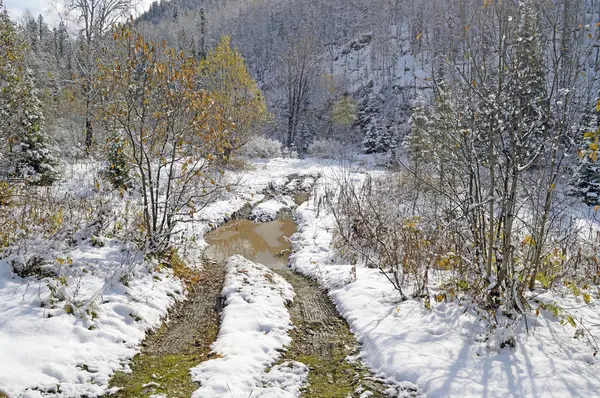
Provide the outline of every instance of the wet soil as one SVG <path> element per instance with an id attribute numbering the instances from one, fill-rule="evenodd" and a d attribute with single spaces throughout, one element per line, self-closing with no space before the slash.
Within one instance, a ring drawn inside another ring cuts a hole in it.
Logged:
<path id="1" fill-rule="evenodd" d="M 279 219 L 274 221 L 265 223 L 257 223 L 247 220 L 237 220 L 229 222 L 217 229 L 208 233 L 204 238 L 209 245 L 203 256 L 216 262 L 223 261 L 235 254 L 239 254 L 252 261 L 260 263 L 274 269 L 286 269 L 291 246 L 288 238 L 296 232 L 296 225 L 292 219 Z"/>
<path id="2" fill-rule="evenodd" d="M 189 369 L 210 357 L 210 346 L 217 336 L 221 306 L 221 292 L 225 274 L 223 268 L 215 264 L 208 263 L 192 288 L 186 301 L 181 303 L 169 313 L 169 321 L 154 333 L 149 335 L 144 342 L 142 352 L 134 358 L 130 365 L 132 373 L 116 373 L 110 383 L 110 387 L 122 387 L 123 389 L 111 396 L 131 398 L 138 397 L 148 397 L 153 394 L 165 394 L 168 398 L 189 397 L 199 386 L 190 379 Z"/>
<path id="3" fill-rule="evenodd" d="M 358 353 L 359 348 L 345 321 L 339 316 L 335 307 L 327 295 L 318 284 L 290 270 L 287 266 L 291 245 L 288 239 L 296 230 L 296 223 L 290 219 L 279 219 L 273 222 L 259 224 L 244 220 L 232 221 L 209 233 L 205 238 L 210 245 L 204 256 L 220 262 L 235 254 L 240 254 L 253 261 L 267 265 L 281 275 L 293 286 L 296 296 L 289 309 L 294 327 L 291 333 L 292 343 L 282 360 L 296 360 L 310 367 L 309 383 L 300 396 L 308 398 L 333 398 L 360 397 L 364 391 L 372 391 L 371 397 L 385 397 L 384 391 L 387 387 L 372 377 L 367 369 L 358 361 L 350 362 L 347 358 Z"/>
<path id="4" fill-rule="evenodd" d="M 309 366 L 308 384 L 303 391 L 301 397 L 310 398 L 335 398 L 360 397 L 363 392 L 370 391 L 373 395 L 365 395 L 372 397 L 384 397 L 387 386 L 375 379 L 360 361 L 349 361 L 349 357 L 358 354 L 359 347 L 346 322 L 339 315 L 330 299 L 317 283 L 289 270 L 275 270 L 293 285 L 296 296 L 289 309 L 292 320 L 295 327 L 290 334 L 293 342 L 281 360 L 296 360 Z"/>

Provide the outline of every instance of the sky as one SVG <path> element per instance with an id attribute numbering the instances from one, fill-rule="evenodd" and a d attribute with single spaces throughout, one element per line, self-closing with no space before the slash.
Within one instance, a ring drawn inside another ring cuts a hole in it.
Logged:
<path id="1" fill-rule="evenodd" d="M 29 9 L 34 16 L 42 14 L 44 18 L 50 21 L 55 21 L 59 18 L 53 10 L 53 0 L 4 0 L 4 4 L 8 10 L 12 18 L 15 19 L 20 17 L 25 9 Z"/>
<path id="2" fill-rule="evenodd" d="M 11 19 L 15 20 L 22 16 L 23 12 L 27 9 L 36 17 L 41 14 L 47 22 L 51 25 L 58 22 L 59 18 L 55 10 L 55 4 L 60 2 L 62 0 L 3 0 L 3 2 L 9 12 Z M 139 4 L 138 10 L 147 9 L 147 5 L 151 4 L 151 0 L 141 0 L 135 2 Z"/>

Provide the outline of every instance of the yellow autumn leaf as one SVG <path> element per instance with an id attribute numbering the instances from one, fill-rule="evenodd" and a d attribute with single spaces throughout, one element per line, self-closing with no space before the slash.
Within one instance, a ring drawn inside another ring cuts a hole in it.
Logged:
<path id="1" fill-rule="evenodd" d="M 585 303 L 588 304 L 591 302 L 591 297 L 589 293 L 583 293 L 583 298 Z"/>

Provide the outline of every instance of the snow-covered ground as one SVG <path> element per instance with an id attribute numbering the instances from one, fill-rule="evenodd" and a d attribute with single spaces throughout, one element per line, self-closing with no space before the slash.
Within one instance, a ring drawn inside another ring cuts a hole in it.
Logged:
<path id="1" fill-rule="evenodd" d="M 592 348 L 565 319 L 567 315 L 586 327 L 585 337 L 600 335 L 600 311 L 593 288 L 576 296 L 567 290 L 541 294 L 535 298 L 546 303 L 558 302 L 565 313 L 555 316 L 550 309 L 528 316 L 529 333 L 523 323 L 515 330 L 516 348 L 499 348 L 500 335 L 489 334 L 489 326 L 474 307 L 453 301 L 432 302 L 429 309 L 419 300 L 400 301 L 391 284 L 376 270 L 357 267 L 355 280 L 352 265 L 339 261 L 331 247 L 334 220 L 321 205 L 324 187 L 332 182 L 340 168 L 332 162 L 324 163 L 315 160 L 276 159 L 252 162 L 251 170 L 229 174 L 232 181 L 239 181 L 232 191 L 194 216 L 195 222 L 187 224 L 189 235 L 195 235 L 200 250 L 207 245 L 201 237 L 250 203 L 256 216 L 272 217 L 277 211 L 293 207 L 290 197 L 266 196 L 266 191 L 291 192 L 301 184 L 312 185 L 316 174 L 323 175 L 309 200 L 295 211 L 300 231 L 293 238 L 292 268 L 321 282 L 362 345 L 360 358 L 392 387 L 391 396 L 425 395 L 431 397 L 543 397 L 600 396 L 599 364 Z M 129 243 L 107 238 L 97 241 L 86 238 L 73 245 L 54 245 L 45 249 L 46 242 L 29 242 L 30 247 L 48 251 L 56 262 L 69 270 L 65 278 L 22 278 L 13 273 L 10 258 L 0 259 L 0 389 L 12 397 L 73 396 L 106 394 L 111 373 L 127 368 L 127 361 L 138 352 L 147 331 L 158 326 L 176 301 L 185 298 L 184 288 L 170 270 L 148 262 Z M 192 374 L 203 385 L 194 396 L 229 397 L 235 389 L 235 396 L 296 397 L 309 372 L 301 363 L 287 362 L 273 367 L 288 342 L 289 316 L 284 304 L 294 296 L 288 285 L 265 268 L 238 258 L 231 261 L 224 293 L 228 304 L 223 314 L 223 326 L 213 350 L 219 356 L 194 368 Z M 60 188 L 78 193 L 78 179 L 89 179 L 89 172 L 83 168 Z M 432 273 L 431 282 L 433 287 L 441 273 Z M 311 177 L 289 181 L 292 174 Z M 76 197 L 87 197 L 84 190 Z"/>
<path id="2" fill-rule="evenodd" d="M 225 300 L 225 307 L 222 313 L 219 335 L 211 349 L 218 357 L 204 362 L 191 370 L 193 380 L 201 383 L 201 387 L 193 394 L 193 398 L 210 397 L 216 398 L 243 397 L 266 397 L 291 398 L 296 397 L 309 371 L 305 365 L 295 362 L 286 362 L 266 371 L 280 356 L 281 352 L 291 341 L 288 332 L 292 326 L 286 304 L 293 300 L 294 293 L 290 284 L 263 265 L 254 263 L 239 256 L 233 256 L 226 262 L 227 274 L 222 294 Z"/>
<path id="3" fill-rule="evenodd" d="M 293 269 L 317 280 L 328 290 L 341 315 L 347 320 L 361 346 L 361 358 L 377 375 L 400 387 L 394 395 L 402 396 L 416 390 L 430 397 L 583 397 L 600 396 L 600 379 L 599 364 L 592 347 L 583 341 L 574 338 L 576 329 L 543 309 L 538 316 L 528 316 L 529 334 L 523 322 L 515 331 L 516 348 L 498 346 L 502 336 L 485 334 L 486 323 L 476 309 L 451 301 L 433 302 L 428 310 L 421 299 L 402 302 L 392 286 L 378 270 L 358 267 L 354 280 L 352 265 L 340 263 L 331 247 L 334 218 L 324 209 L 317 210 L 318 198 L 327 182 L 326 177 L 321 179 L 316 194 L 295 212 L 300 231 L 293 238 L 294 253 L 290 262 Z M 548 293 L 548 297 L 537 297 L 551 303 L 559 301 L 566 308 L 573 308 L 576 319 L 585 318 L 593 334 L 598 335 L 600 328 L 597 304 L 585 305 L 582 295 L 578 298 L 560 297 L 553 293 Z"/>
<path id="4" fill-rule="evenodd" d="M 94 396 L 104 393 L 110 376 L 116 370 L 121 368 L 121 361 L 135 355 L 147 329 L 159 326 L 169 307 L 183 296 L 183 288 L 170 270 L 152 270 L 135 251 L 127 249 L 117 242 L 108 242 L 103 248 L 83 244 L 67 254 L 73 276 L 62 285 L 51 279 L 36 280 L 17 277 L 6 259 L 0 261 L 0 388 L 11 396 L 38 397 L 45 395 L 72 397 L 85 395 Z M 123 266 L 127 269 L 128 282 L 126 287 L 121 279 L 125 274 Z"/>
<path id="5" fill-rule="evenodd" d="M 147 331 L 159 326 L 172 305 L 185 297 L 185 288 L 171 271 L 145 260 L 132 244 L 115 239 L 82 237 L 77 234 L 77 242 L 52 242 L 42 239 L 29 242 L 15 255 L 0 260 L 0 390 L 12 397 L 36 397 L 47 396 L 70 397 L 86 395 L 91 397 L 106 394 L 110 377 L 116 370 L 128 370 L 127 361 L 137 353 Z M 223 223 L 248 203 L 253 206 L 265 198 L 261 192 L 270 184 L 279 188 L 288 183 L 288 174 L 309 175 L 318 173 L 323 166 L 314 160 L 274 159 L 252 162 L 252 170 L 230 173 L 228 178 L 237 184 L 217 202 L 210 205 L 194 216 L 196 222 L 185 224 L 197 244 L 191 245 L 200 250 L 207 245 L 201 237 L 208 231 Z M 98 164 L 74 165 L 64 173 L 68 178 L 57 187 L 57 191 L 80 200 L 92 200 L 94 193 Z M 29 277 L 22 278 L 15 274 L 10 261 L 26 261 L 36 252 L 51 261 L 47 268 L 63 268 L 59 275 L 41 278 Z M 293 365 L 275 368 L 264 385 L 270 385 L 283 374 L 302 375 L 301 366 Z M 184 254 L 191 264 L 198 265 L 200 251 L 191 250 Z M 273 201 L 262 207 L 277 210 L 290 205 L 288 200 L 284 203 Z M 118 207 L 119 197 L 113 199 Z"/>

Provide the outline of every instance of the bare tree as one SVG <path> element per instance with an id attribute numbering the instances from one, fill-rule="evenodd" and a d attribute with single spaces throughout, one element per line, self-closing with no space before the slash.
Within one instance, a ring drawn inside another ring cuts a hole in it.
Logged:
<path id="1" fill-rule="evenodd" d="M 315 47 L 309 39 L 304 38 L 299 40 L 291 46 L 281 59 L 282 73 L 281 77 L 283 86 L 286 92 L 287 124 L 287 130 L 286 145 L 290 147 L 294 144 L 299 123 L 301 119 L 314 84 L 318 74 L 318 58 L 316 55 Z"/>
<path id="2" fill-rule="evenodd" d="M 74 57 L 77 62 L 85 105 L 84 117 L 85 121 L 85 146 L 88 153 L 93 142 L 92 109 L 97 93 L 92 83 L 97 70 L 97 64 L 96 59 L 99 54 L 102 40 L 105 36 L 118 22 L 122 21 L 132 14 L 136 4 L 136 0 L 59 0 L 63 2 L 57 9 L 62 19 L 75 23 L 81 40 L 78 50 L 74 52 Z"/>

